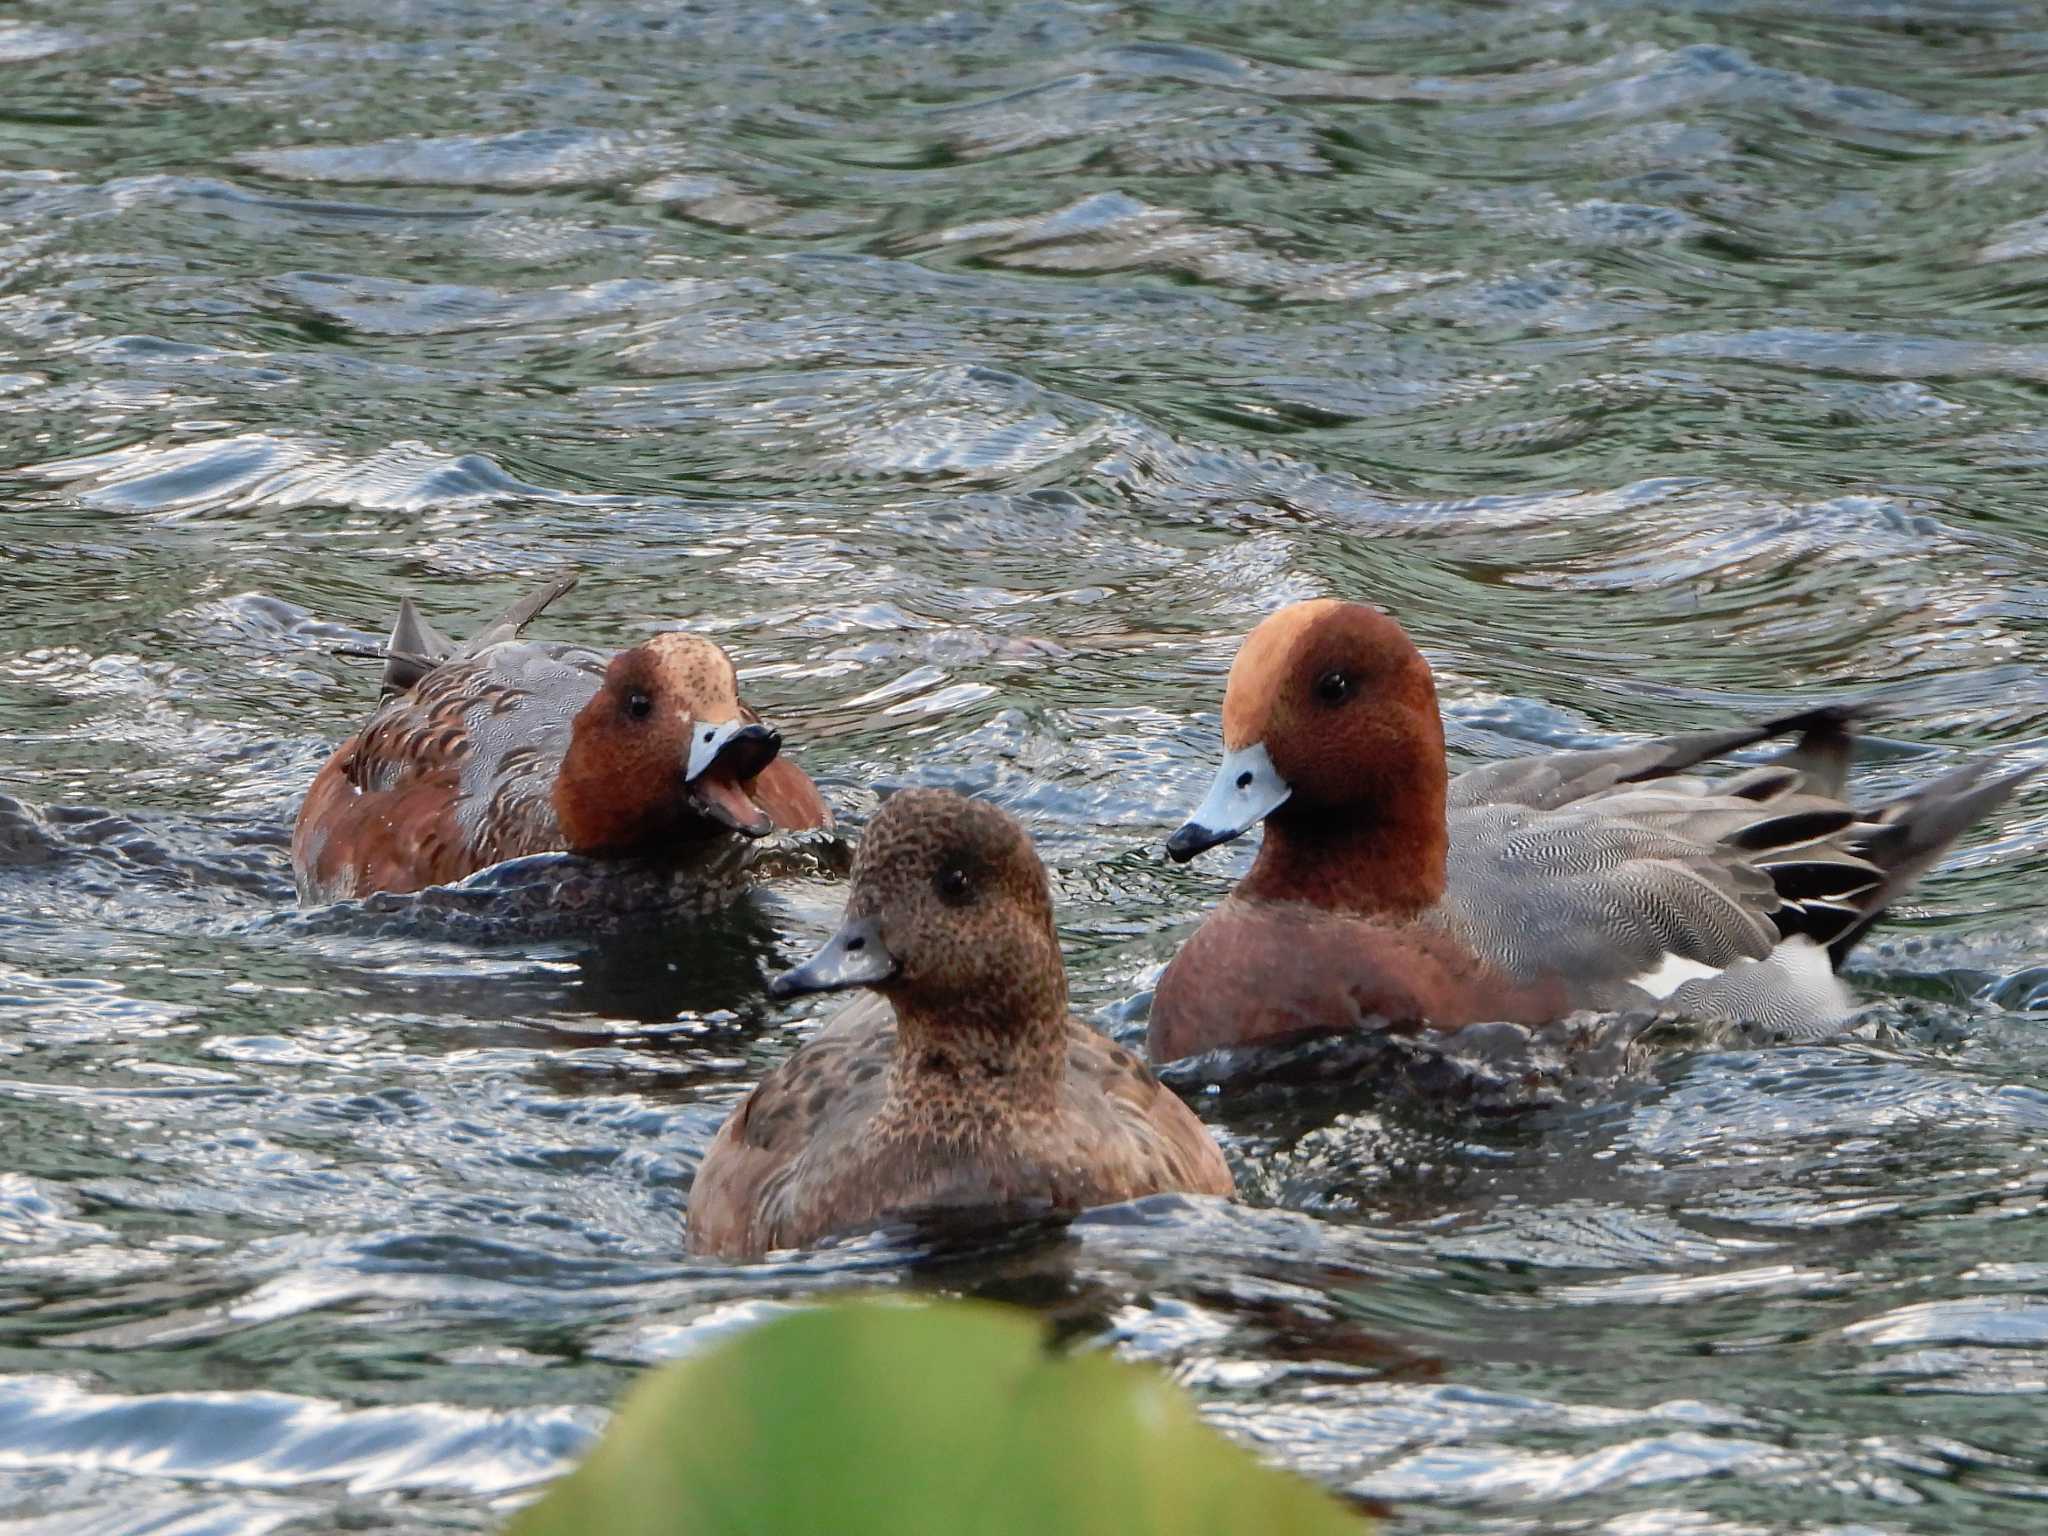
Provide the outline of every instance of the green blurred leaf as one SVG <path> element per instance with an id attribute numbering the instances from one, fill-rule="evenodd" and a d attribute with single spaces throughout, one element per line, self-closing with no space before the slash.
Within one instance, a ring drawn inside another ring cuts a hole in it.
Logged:
<path id="1" fill-rule="evenodd" d="M 838 1536 L 1044 1536 L 1130 1536 L 1260 1532 L 1280 1536 L 1360 1536 L 1366 1525 L 1323 1491 L 1267 1466 L 1202 1423 L 1186 1397 L 1160 1374 L 1098 1354 L 1065 1359 L 1047 1353 L 1041 1328 L 1026 1315 L 975 1303 L 848 1302 L 790 1315 L 652 1374 L 635 1388 L 589 1459 L 513 1522 L 509 1536 L 685 1536 L 834 1533 Z"/>

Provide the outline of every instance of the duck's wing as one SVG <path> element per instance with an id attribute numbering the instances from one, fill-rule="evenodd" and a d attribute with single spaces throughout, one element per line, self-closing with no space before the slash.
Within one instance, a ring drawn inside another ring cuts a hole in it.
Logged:
<path id="1" fill-rule="evenodd" d="M 605 658 L 576 647 L 513 640 L 474 657 L 448 657 L 424 673 L 413 687 L 383 699 L 362 729 L 334 753 L 309 790 L 294 827 L 293 858 L 303 898 L 325 900 L 377 891 L 403 892 L 456 880 L 503 859 L 562 847 L 551 794 L 575 715 L 596 688 Z"/>
<path id="2" fill-rule="evenodd" d="M 1068 1029 L 1068 1076 L 1065 1099 L 1079 1142 L 1075 1160 L 1095 1186 L 1080 1192 L 1077 1203 L 1084 1206 L 1114 1203 L 1164 1191 L 1230 1196 L 1235 1193 L 1234 1177 L 1208 1129 L 1178 1096 L 1159 1082 L 1135 1054 L 1070 1018 Z"/>
<path id="3" fill-rule="evenodd" d="M 1847 1014 L 1852 1004 L 1835 975 L 1856 943 L 1882 918 L 1889 905 L 1926 873 L 1971 826 L 2000 807 L 2048 764 L 1993 776 L 1995 764 L 1981 759 L 1964 764 L 1916 790 L 1858 813 L 1857 823 L 1808 857 L 1845 856 L 1876 872 L 1869 884 L 1820 902 L 1789 904 L 1774 915 L 1788 937 L 1766 956 L 1689 979 L 1668 997 L 1670 1007 L 1697 1016 L 1727 1016 L 1792 1030 L 1821 1028 Z M 1771 871 L 1782 895 L 1796 895 L 1813 866 Z"/>
<path id="4" fill-rule="evenodd" d="M 1882 871 L 1882 881 L 1858 899 L 1855 920 L 1826 939 L 1831 960 L 1838 969 L 1852 947 L 1882 915 L 1886 907 L 1935 865 L 1968 828 L 2000 807 L 2048 765 L 2038 764 L 1994 777 L 1992 760 L 1978 759 L 1966 763 L 1924 786 L 1864 811 L 1855 852 Z"/>
<path id="5" fill-rule="evenodd" d="M 480 628 L 461 648 L 459 654 L 465 656 L 477 654 L 486 648 L 517 637 L 529 622 L 578 583 L 576 574 L 563 574 L 510 605 L 503 613 Z"/>
<path id="6" fill-rule="evenodd" d="M 1873 717 L 1877 707 L 1869 701 L 1829 705 L 1751 725 L 1669 736 L 1616 747 L 1533 755 L 1482 765 L 1454 777 L 1447 798 L 1452 809 L 1490 805 L 1520 806 L 1535 810 L 1553 810 L 1622 785 L 1642 783 L 1681 774 L 1724 755 L 1778 737 L 1797 736 L 1797 743 L 1773 765 L 1799 773 L 1808 787 L 1839 794 L 1846 771 L 1856 722 Z"/>
<path id="7" fill-rule="evenodd" d="M 886 1000 L 870 993 L 849 1004 L 815 1037 L 768 1073 L 728 1117 L 707 1151 L 690 1187 L 687 1218 L 689 1250 L 704 1255 L 743 1259 L 777 1248 L 806 1246 L 831 1233 L 856 1228 L 881 1214 L 883 1190 L 864 1172 L 859 1129 L 871 1119 L 887 1094 L 895 1043 L 895 1015 Z"/>
<path id="8" fill-rule="evenodd" d="M 1480 957 L 1517 982 L 1560 980 L 1572 1006 L 1630 1007 L 1746 961 L 1761 961 L 1789 939 L 1824 945 L 1855 921 L 1859 900 L 1882 883 L 1882 871 L 1855 850 L 1858 813 L 1828 796 L 1807 792 L 1794 772 L 1771 782 L 1762 798 L 1750 798 L 1748 776 L 1719 784 L 1680 776 L 1583 797 L 1553 811 L 1498 804 L 1452 812 L 1447 891 L 1437 918 Z"/>
<path id="9" fill-rule="evenodd" d="M 454 652 L 454 642 L 437 631 L 419 612 L 410 596 L 401 596 L 398 616 L 386 645 L 385 664 L 381 678 L 381 692 L 387 696 L 406 692 Z"/>
<path id="10" fill-rule="evenodd" d="M 451 761 L 418 764 L 399 781 L 365 791 L 358 777 L 358 736 L 337 750 L 314 778 L 295 820 L 291 849 L 295 881 L 302 902 L 311 903 L 356 898 L 382 891 L 403 893 L 459 878 L 479 866 L 463 856 L 461 834 L 453 815 L 459 792 L 459 766 Z"/>
<path id="11" fill-rule="evenodd" d="M 1633 1005 L 1644 992 L 1692 1012 L 1728 1012 L 1771 1023 L 1846 1011 L 1848 998 L 1831 975 L 1864 932 L 1968 827 L 2012 796 L 2040 767 L 1993 777 L 1990 763 L 1973 762 L 1897 800 L 1859 810 L 1837 796 L 1831 749 L 1809 751 L 1810 730 L 1789 758 L 1719 780 L 1677 774 L 1575 797 L 1554 811 L 1505 804 L 1452 811 L 1449 886 L 1440 916 L 1476 952 L 1521 980 L 1550 974 L 1565 979 L 1581 1006 Z"/>

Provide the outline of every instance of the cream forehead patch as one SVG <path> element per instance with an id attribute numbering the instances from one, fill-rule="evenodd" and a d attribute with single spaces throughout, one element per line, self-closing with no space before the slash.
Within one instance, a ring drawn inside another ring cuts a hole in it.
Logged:
<path id="1" fill-rule="evenodd" d="M 739 708 L 736 672 L 728 656 L 713 642 L 702 637 L 681 632 L 667 632 L 654 637 L 643 647 L 653 660 L 656 676 L 695 715 L 701 718 L 732 718 Z"/>

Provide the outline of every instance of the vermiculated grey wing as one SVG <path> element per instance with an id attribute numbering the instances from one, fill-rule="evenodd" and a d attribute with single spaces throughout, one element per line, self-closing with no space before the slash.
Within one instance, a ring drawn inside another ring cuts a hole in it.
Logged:
<path id="1" fill-rule="evenodd" d="M 530 851 L 511 830 L 553 823 L 553 792 L 575 717 L 599 687 L 608 656 L 584 647 L 513 640 L 493 645 L 468 658 L 453 658 L 424 680 L 415 698 L 461 680 L 456 701 L 471 748 L 462 761 L 456 816 L 466 836 L 494 859 Z"/>
<path id="2" fill-rule="evenodd" d="M 1855 721 L 1871 712 L 1867 705 L 1832 706 L 1762 725 L 1487 765 L 1452 781 L 1448 882 L 1441 921 L 1517 980 L 1562 977 L 1580 1006 L 1611 1007 L 1639 1004 L 1645 991 L 1684 1011 L 1800 1026 L 1837 1016 L 1851 1005 L 1832 973 L 1862 933 L 1968 826 L 2016 792 L 2036 768 L 1988 780 L 1989 764 L 1969 763 L 1910 795 L 1861 811 L 1842 798 Z M 1714 779 L 1685 771 L 1729 751 L 1793 731 L 1797 743 L 1767 763 Z"/>
<path id="3" fill-rule="evenodd" d="M 1658 972 L 1671 956 L 1715 969 L 1768 954 L 1782 936 L 1772 915 L 1782 902 L 1768 874 L 1716 844 L 1592 810 L 1539 811 L 1517 806 L 1484 806 L 1451 813 L 1447 893 L 1440 907 L 1443 923 L 1519 982 L 1561 976 L 1579 1006 L 1612 1007 L 1639 1004 L 1644 996 L 1633 981 Z"/>

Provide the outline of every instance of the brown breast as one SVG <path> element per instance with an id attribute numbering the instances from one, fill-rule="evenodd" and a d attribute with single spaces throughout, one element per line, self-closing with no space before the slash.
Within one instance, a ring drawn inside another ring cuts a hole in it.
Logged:
<path id="1" fill-rule="evenodd" d="M 1546 1023 L 1568 1012 L 1561 982 L 1526 986 L 1510 981 L 1447 935 L 1421 924 L 1392 924 L 1327 912 L 1307 904 L 1250 901 L 1234 895 L 1225 899 L 1175 957 L 1160 980 L 1151 1009 L 1147 1049 L 1156 1063 L 1219 1048 L 1302 1035 L 1393 1025 L 1454 1029 L 1480 1021 Z"/>
<path id="2" fill-rule="evenodd" d="M 1130 1053 L 1071 1019 L 1058 1046 L 1066 1070 L 1056 1096 L 1012 1103 L 1010 1073 L 974 1081 L 929 1081 L 899 1056 L 893 1009 L 871 995 L 850 1005 L 828 1028 L 771 1072 L 727 1120 L 707 1152 L 690 1192 L 688 1243 L 693 1253 L 745 1259 L 774 1248 L 800 1247 L 907 1215 L 947 1208 L 1040 1209 L 1068 1212 L 1166 1191 L 1230 1195 L 1234 1185 L 1227 1165 L 1203 1124 Z"/>

